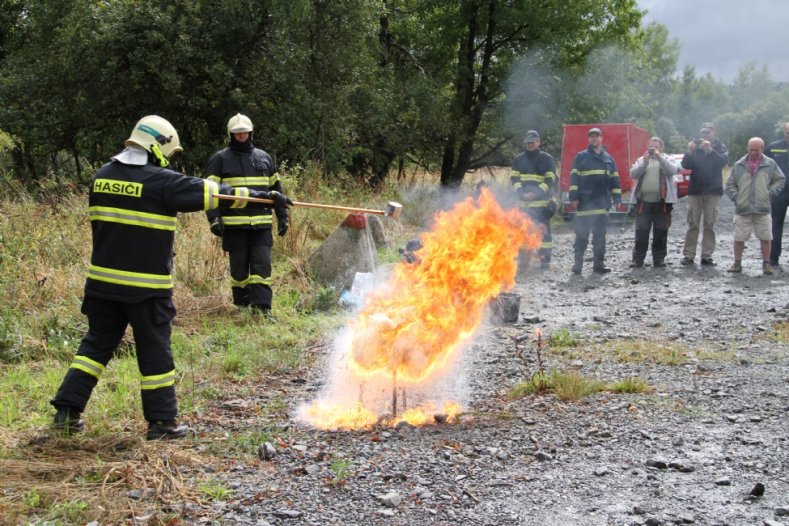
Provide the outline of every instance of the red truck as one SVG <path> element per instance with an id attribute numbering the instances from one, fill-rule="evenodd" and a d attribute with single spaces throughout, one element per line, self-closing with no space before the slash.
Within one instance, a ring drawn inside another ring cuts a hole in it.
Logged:
<path id="1" fill-rule="evenodd" d="M 560 170 L 560 187 L 562 202 L 562 216 L 566 219 L 572 218 L 576 210 L 569 200 L 570 173 L 574 159 L 577 153 L 587 148 L 588 144 L 587 131 L 592 128 L 600 128 L 603 134 L 603 146 L 616 162 L 623 194 L 622 204 L 611 209 L 611 214 L 624 214 L 628 211 L 629 193 L 633 186 L 630 174 L 630 168 L 647 149 L 650 136 L 648 131 L 629 123 L 622 123 L 600 124 L 569 124 L 563 126 L 563 134 Z M 686 195 L 689 174 L 674 176 L 678 184 L 679 197 Z"/>

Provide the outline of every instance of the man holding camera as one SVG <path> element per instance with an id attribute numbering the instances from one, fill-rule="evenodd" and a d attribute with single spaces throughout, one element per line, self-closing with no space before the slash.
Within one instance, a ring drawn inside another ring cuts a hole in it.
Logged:
<path id="1" fill-rule="evenodd" d="M 652 240 L 652 254 L 654 267 L 666 267 L 665 258 L 667 254 L 667 239 L 673 205 L 677 200 L 677 191 L 673 176 L 677 171 L 677 165 L 662 154 L 663 142 L 659 137 L 653 137 L 649 140 L 647 152 L 633 165 L 630 171 L 635 187 L 631 195 L 631 206 L 635 206 L 635 246 L 633 252 L 633 258 L 629 266 L 633 268 L 643 267 L 649 242 L 650 229 L 653 233 Z"/>
<path id="2" fill-rule="evenodd" d="M 702 229 L 701 258 L 700 265 L 715 266 L 712 256 L 716 242 L 714 227 L 718 217 L 718 209 L 723 191 L 722 171 L 728 160 L 728 150 L 724 144 L 714 136 L 714 129 L 709 124 L 700 130 L 701 139 L 695 139 L 688 144 L 688 151 L 684 156 L 681 163 L 684 168 L 692 170 L 689 184 L 687 217 L 688 227 L 684 243 L 682 265 L 693 265 L 695 256 L 700 229 Z"/>

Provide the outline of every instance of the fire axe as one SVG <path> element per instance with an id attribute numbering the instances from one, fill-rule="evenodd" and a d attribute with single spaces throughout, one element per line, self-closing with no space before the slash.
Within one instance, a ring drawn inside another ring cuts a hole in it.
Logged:
<path id="1" fill-rule="evenodd" d="M 383 210 L 361 208 L 305 202 L 293 201 L 293 205 L 309 208 L 314 208 L 336 210 L 366 214 L 370 214 L 386 216 L 396 219 L 400 216 L 402 209 L 402 204 L 391 201 L 387 203 L 387 207 Z M 219 194 L 213 194 L 213 198 L 238 201 L 243 201 L 267 204 L 274 204 L 273 200 L 267 199 Z"/>

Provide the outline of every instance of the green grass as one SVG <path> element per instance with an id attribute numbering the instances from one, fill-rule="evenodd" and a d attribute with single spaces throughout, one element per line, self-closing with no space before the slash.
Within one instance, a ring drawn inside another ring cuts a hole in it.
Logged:
<path id="1" fill-rule="evenodd" d="M 565 328 L 562 328 L 552 333 L 549 340 L 549 346 L 558 349 L 575 347 L 579 345 L 579 341 L 577 335 L 576 335 Z"/>
<path id="2" fill-rule="evenodd" d="M 507 396 L 512 399 L 517 399 L 527 396 L 548 393 L 553 394 L 561 400 L 572 401 L 603 392 L 626 393 L 647 393 L 653 390 L 644 380 L 637 378 L 629 378 L 611 383 L 605 381 L 583 376 L 576 371 L 564 372 L 553 369 L 546 373 L 536 373 L 527 380 L 520 382 L 507 392 Z"/>

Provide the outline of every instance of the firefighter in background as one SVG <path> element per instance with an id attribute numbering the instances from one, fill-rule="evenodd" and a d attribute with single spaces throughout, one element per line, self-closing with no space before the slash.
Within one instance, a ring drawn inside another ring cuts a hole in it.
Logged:
<path id="1" fill-rule="evenodd" d="M 251 203 L 245 207 L 237 206 L 207 212 L 211 232 L 222 238 L 222 249 L 229 253 L 233 303 L 240 307 L 252 307 L 255 311 L 266 315 L 270 314 L 272 302 L 271 275 L 271 253 L 273 244 L 272 225 L 272 206 Z M 206 179 L 218 183 L 224 183 L 236 188 L 242 187 L 264 192 L 268 191 L 281 192 L 282 187 L 275 163 L 267 152 L 254 147 L 252 140 L 253 124 L 246 115 L 237 114 L 229 119 L 227 126 L 229 146 L 217 152 L 210 158 L 206 170 Z M 279 236 L 285 236 L 289 225 L 288 209 L 284 206 L 273 206 L 277 219 L 277 232 Z"/>
<path id="2" fill-rule="evenodd" d="M 573 162 L 570 179 L 569 198 L 576 209 L 574 224 L 576 236 L 574 246 L 575 261 L 571 271 L 575 274 L 581 274 L 584 254 L 588 244 L 590 231 L 592 235 L 593 257 L 593 273 L 608 273 L 611 269 L 604 264 L 608 212 L 612 203 L 619 204 L 622 196 L 618 171 L 613 157 L 604 150 L 602 144 L 602 131 L 598 128 L 591 128 L 588 132 L 588 148 L 578 153 Z"/>
<path id="3" fill-rule="evenodd" d="M 557 204 L 554 198 L 554 191 L 556 184 L 556 166 L 554 158 L 546 152 L 540 150 L 540 137 L 538 131 L 530 130 L 525 134 L 524 145 L 525 150 L 515 157 L 512 164 L 511 182 L 518 197 L 522 202 L 521 207 L 533 221 L 542 226 L 544 231 L 539 253 L 541 262 L 540 267 L 546 269 L 550 267 L 553 246 L 551 233 L 550 220 L 557 208 Z M 519 258 L 519 270 L 525 270 L 527 263 L 526 254 L 522 252 Z"/>
<path id="4" fill-rule="evenodd" d="M 130 323 L 133 330 L 141 382 L 142 411 L 148 424 L 147 439 L 180 438 L 187 434 L 188 426 L 176 424 L 178 410 L 174 385 L 176 376 L 171 348 L 171 322 L 176 313 L 173 301 L 173 246 L 178 212 L 191 212 L 243 204 L 214 198 L 217 193 L 274 199 L 283 207 L 293 203 L 286 197 L 274 192 L 257 192 L 187 176 L 167 168 L 171 156 L 182 150 L 176 130 L 168 121 L 156 115 L 143 117 L 134 127 L 124 149 L 95 174 L 89 194 L 89 216 L 91 221 L 93 248 L 87 275 L 82 311 L 88 318 L 88 330 L 51 404 L 56 408 L 53 429 L 67 433 L 80 432 L 85 426 L 80 417 L 97 383 Z"/>
<path id="5" fill-rule="evenodd" d="M 772 235 L 771 247 L 769 259 L 770 265 L 775 268 L 780 268 L 779 261 L 782 250 L 784 224 L 789 206 L 789 184 L 785 184 L 781 193 L 772 198 L 771 207 Z M 789 123 L 785 123 L 783 127 L 783 132 L 784 138 L 771 143 L 763 154 L 775 160 L 784 175 L 789 178 Z"/>

